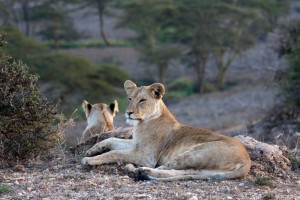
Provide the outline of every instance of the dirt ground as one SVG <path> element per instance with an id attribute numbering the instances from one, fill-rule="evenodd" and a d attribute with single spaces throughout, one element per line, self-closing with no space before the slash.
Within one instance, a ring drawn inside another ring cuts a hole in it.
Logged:
<path id="1" fill-rule="evenodd" d="M 278 177 L 260 178 L 249 175 L 245 178 L 241 180 L 229 180 L 216 182 L 210 181 L 187 181 L 165 182 L 145 181 L 147 182 L 136 182 L 128 177 L 124 173 L 124 164 L 106 165 L 93 168 L 88 167 L 84 167 L 79 163 L 80 158 L 73 155 L 70 152 L 56 149 L 50 157 L 45 157 L 26 164 L 4 169 L 0 169 L 0 185 L 6 185 L 10 190 L 0 195 L 0 199 L 6 200 L 9 199 L 33 199 L 45 199 L 61 200 L 66 199 L 193 199 L 191 200 L 201 199 L 277 199 L 281 200 L 286 199 L 292 200 L 300 199 L 300 174 L 289 173 L 284 177 Z M 49 162 L 44 160 L 49 158 Z"/>

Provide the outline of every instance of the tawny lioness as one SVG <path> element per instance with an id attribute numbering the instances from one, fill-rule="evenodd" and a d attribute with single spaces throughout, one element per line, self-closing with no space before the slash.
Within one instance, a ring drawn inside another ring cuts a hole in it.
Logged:
<path id="1" fill-rule="evenodd" d="M 132 81 L 127 80 L 124 85 L 129 101 L 126 112 L 127 122 L 133 125 L 133 139 L 124 139 L 110 138 L 94 145 L 85 155 L 94 157 L 86 157 L 82 159 L 82 164 L 89 165 L 99 165 L 107 163 L 121 162 L 132 163 L 126 166 L 126 170 L 130 176 L 138 180 L 145 180 L 145 179 L 166 181 L 196 179 L 207 179 L 214 178 L 233 179 L 245 177 L 250 169 L 251 163 L 248 153 L 243 145 L 237 140 L 231 137 L 219 134 L 206 129 L 189 127 L 177 121 L 173 114 L 170 112 L 162 100 L 165 90 L 164 86 L 158 82 L 148 86 L 137 87 Z M 102 152 L 109 150 L 109 152 L 96 156 L 92 156 Z M 138 165 L 136 169 L 133 164 Z"/>

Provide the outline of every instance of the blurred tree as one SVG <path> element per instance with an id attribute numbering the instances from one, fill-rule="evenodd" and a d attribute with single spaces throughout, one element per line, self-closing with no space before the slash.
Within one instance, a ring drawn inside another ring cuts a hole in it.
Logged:
<path id="1" fill-rule="evenodd" d="M 18 17 L 16 12 L 15 11 L 14 6 L 18 0 L 0 0 L 0 18 L 4 24 L 9 23 L 18 24 Z"/>
<path id="2" fill-rule="evenodd" d="M 98 65 L 93 63 L 88 60 L 74 56 L 58 53 L 53 53 L 45 46 L 38 41 L 31 38 L 27 37 L 11 25 L 0 27 L 0 32 L 7 32 L 7 45 L 4 50 L 6 54 L 10 54 L 14 58 L 21 59 L 28 64 L 30 73 L 37 74 L 40 76 L 40 83 L 47 87 L 46 95 L 50 95 L 53 98 L 60 98 L 62 101 L 61 107 L 65 107 L 68 112 L 73 111 L 75 106 L 85 97 L 91 101 L 104 101 L 121 94 L 119 87 L 121 86 L 128 77 L 127 73 L 116 66 L 112 64 L 104 64 Z"/>
<path id="3" fill-rule="evenodd" d="M 186 0 L 176 0 L 177 7 L 177 16 L 173 22 L 172 20 L 172 24 L 176 29 L 175 33 L 174 31 L 173 39 L 180 41 L 183 45 L 187 47 L 184 56 L 182 57 L 182 61 L 194 69 L 196 74 L 198 85 L 198 91 L 202 94 L 205 90 L 205 71 L 207 62 L 211 53 L 211 43 L 214 39 L 214 37 L 211 33 L 213 32 L 215 20 L 218 15 L 214 13 L 212 9 L 209 9 L 215 0 L 192 1 Z"/>
<path id="4" fill-rule="evenodd" d="M 61 39 L 65 40 L 74 39 L 78 38 L 78 34 L 69 18 L 68 13 L 66 9 L 66 5 L 73 2 L 78 0 L 18 0 L 0 0 L 0 17 L 2 17 L 4 23 L 11 23 L 19 27 L 24 25 L 24 31 L 27 36 L 36 34 L 36 28 L 40 31 L 37 33 L 41 35 L 45 38 L 54 40 L 55 43 L 58 43 Z"/>
<path id="5" fill-rule="evenodd" d="M 279 42 L 277 50 L 280 56 L 285 56 L 288 62 L 289 67 L 285 74 L 282 78 L 281 83 L 282 90 L 281 93 L 284 98 L 284 103 L 286 107 L 296 113 L 295 120 L 300 114 L 300 21 L 294 21 L 287 26 L 283 28 L 279 31 L 279 38 L 278 42 Z M 300 125 L 298 123 L 298 129 L 300 129 Z"/>
<path id="6" fill-rule="evenodd" d="M 69 16 L 67 15 L 68 11 L 65 4 L 73 2 L 72 0 L 48 0 L 35 6 L 31 8 L 31 21 L 37 23 L 43 24 L 43 28 L 37 33 L 45 39 L 54 41 L 54 48 L 58 48 L 60 40 L 72 40 L 80 38 L 79 34 L 74 27 L 72 22 Z"/>
<path id="7" fill-rule="evenodd" d="M 257 41 L 259 37 L 272 28 L 280 15 L 287 9 L 288 4 L 281 0 L 271 0 L 263 1 L 255 0 L 250 3 L 247 1 L 227 0 L 229 1 L 217 0 L 205 0 L 199 1 L 179 0 L 175 1 L 178 7 L 177 17 L 173 24 L 176 27 L 175 38 L 188 47 L 188 50 L 184 57 L 183 61 L 194 68 L 197 75 L 199 92 L 204 92 L 205 80 L 205 72 L 206 64 L 210 56 L 216 61 L 216 65 L 218 69 L 218 87 L 222 89 L 225 83 L 225 76 L 228 69 L 238 54 L 254 45 Z"/>
<path id="8" fill-rule="evenodd" d="M 159 75 L 159 82 L 166 84 L 165 79 L 165 71 L 168 66 L 171 59 L 179 55 L 179 50 L 174 47 L 176 46 L 163 45 L 159 43 L 159 39 L 163 36 L 165 30 L 167 29 L 168 25 L 172 19 L 172 17 L 176 11 L 176 8 L 172 0 L 167 0 L 163 1 L 157 0 L 130 0 L 126 1 L 120 1 L 118 5 L 124 12 L 119 21 L 118 27 L 126 26 L 133 30 L 137 33 L 137 38 L 135 38 L 138 43 L 140 52 L 142 55 L 142 61 L 157 66 Z"/>
<path id="9" fill-rule="evenodd" d="M 232 0 L 225 3 L 222 1 L 213 5 L 212 9 L 215 9 L 218 16 L 217 20 L 215 23 L 215 27 L 212 32 L 216 39 L 212 41 L 212 53 L 215 59 L 218 70 L 218 87 L 223 90 L 225 83 L 225 76 L 234 59 L 241 52 L 253 46 L 261 36 L 275 27 L 278 17 L 282 15 L 284 11 L 288 8 L 288 3 L 284 2 L 281 0 L 253 1 L 252 3 L 241 1 Z"/>
<path id="10" fill-rule="evenodd" d="M 275 50 L 278 52 L 279 56 L 284 56 L 287 61 L 288 67 L 282 71 L 282 69 L 278 70 L 274 80 L 276 83 L 280 82 L 280 91 L 279 100 L 262 120 L 255 124 L 250 126 L 248 130 L 250 134 L 256 135 L 268 141 L 274 141 L 275 137 L 277 143 L 281 142 L 291 148 L 299 148 L 299 138 L 300 124 L 300 20 L 287 23 L 282 27 L 276 30 L 273 35 L 273 45 L 275 45 Z"/>
<path id="11" fill-rule="evenodd" d="M 112 0 L 68 0 L 75 5 L 79 5 L 80 6 L 73 10 L 79 10 L 77 9 L 89 8 L 89 9 L 86 14 L 93 15 L 95 14 L 95 10 L 99 18 L 99 27 L 100 35 L 106 45 L 106 46 L 110 46 L 110 43 L 107 37 L 107 35 L 105 31 L 104 16 L 107 15 L 111 15 L 111 13 L 108 8 L 110 5 L 114 3 L 114 1 Z"/>

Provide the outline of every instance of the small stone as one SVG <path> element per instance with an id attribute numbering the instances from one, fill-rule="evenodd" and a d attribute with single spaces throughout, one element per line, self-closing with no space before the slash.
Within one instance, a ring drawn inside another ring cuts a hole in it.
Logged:
<path id="1" fill-rule="evenodd" d="M 78 169 L 82 169 L 82 165 L 76 165 L 77 170 Z"/>
<path id="2" fill-rule="evenodd" d="M 190 200 L 197 200 L 199 199 L 195 196 L 194 196 L 190 198 L 188 199 Z"/>
<path id="3" fill-rule="evenodd" d="M 17 179 L 14 183 L 17 185 L 19 185 L 19 181 Z"/>
<path id="4" fill-rule="evenodd" d="M 232 200 L 230 199 L 234 199 L 230 196 L 227 196 L 227 199 Z"/>

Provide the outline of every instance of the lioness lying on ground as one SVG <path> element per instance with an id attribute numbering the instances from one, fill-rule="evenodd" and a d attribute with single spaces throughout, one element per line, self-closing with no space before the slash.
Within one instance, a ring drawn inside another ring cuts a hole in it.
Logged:
<path id="1" fill-rule="evenodd" d="M 110 150 L 109 152 L 92 157 L 86 157 L 82 159 L 82 164 L 87 165 L 100 165 L 106 163 L 124 162 L 128 163 L 132 163 L 143 167 L 135 168 L 132 164 L 128 164 L 125 168 L 129 176 L 139 180 L 157 180 L 166 181 L 196 179 L 208 179 L 212 178 L 229 179 L 244 178 L 247 174 L 251 165 L 251 161 L 245 148 L 240 142 L 233 138 L 216 133 L 206 129 L 194 128 L 185 125 L 178 122 L 171 112 L 167 108 L 162 99 L 165 92 L 164 86 L 158 82 L 148 86 L 137 87 L 132 81 L 127 80 L 124 85 L 129 101 L 126 113 L 127 122 L 133 125 L 133 139 L 124 139 L 110 138 L 95 145 L 87 151 L 86 156 L 92 156 Z"/>
<path id="2" fill-rule="evenodd" d="M 114 127 L 113 123 L 113 119 L 118 111 L 118 104 L 116 100 L 112 103 L 109 106 L 103 103 L 94 104 L 94 105 L 91 104 L 85 100 L 84 100 L 82 104 L 82 107 L 85 113 L 87 120 L 87 126 L 81 137 L 80 142 L 80 143 L 84 143 L 85 142 L 90 138 L 95 135 L 103 132 L 112 130 Z"/>

